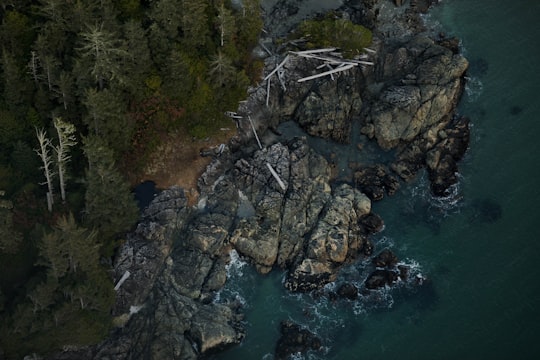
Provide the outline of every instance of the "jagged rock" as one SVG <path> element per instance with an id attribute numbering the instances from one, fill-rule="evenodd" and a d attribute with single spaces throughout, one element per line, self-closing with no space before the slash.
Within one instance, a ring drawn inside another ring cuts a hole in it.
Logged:
<path id="1" fill-rule="evenodd" d="M 354 177 L 355 185 L 372 200 L 381 200 L 384 196 L 385 192 L 389 195 L 393 195 L 399 187 L 399 183 L 396 177 L 390 173 L 385 166 L 378 164 L 376 165 L 362 168 L 354 173 Z"/>
<path id="2" fill-rule="evenodd" d="M 280 328 L 281 335 L 276 345 L 275 356 L 276 360 L 287 360 L 291 355 L 299 353 L 305 353 L 310 350 L 320 350 L 322 346 L 322 341 L 316 336 L 308 330 L 300 327 L 300 326 L 289 321 L 281 321 Z"/>
<path id="3" fill-rule="evenodd" d="M 369 213 L 361 218 L 360 221 L 363 230 L 363 234 L 367 235 L 376 233 L 382 230 L 384 226 L 384 223 L 381 217 L 376 214 L 372 213 Z"/>
<path id="4" fill-rule="evenodd" d="M 138 306 L 143 304 L 151 289 L 157 276 L 172 248 L 172 234 L 183 229 L 191 211 L 187 206 L 187 201 L 183 189 L 176 187 L 162 191 L 146 209 L 143 215 L 143 220 L 138 225 L 135 232 L 128 235 L 127 240 L 120 248 L 114 263 L 115 279 L 117 283 L 128 270 L 130 275 L 117 290 L 116 303 L 113 311 L 113 315 L 129 314 L 131 306 Z"/>
<path id="5" fill-rule="evenodd" d="M 448 196 L 448 189 L 458 181 L 457 174 L 457 162 L 461 160 L 468 147 L 470 135 L 469 122 L 468 118 L 462 117 L 455 122 L 451 127 L 444 130 L 444 138 L 431 149 L 427 154 L 426 159 L 432 191 L 436 196 Z"/>
<path id="6" fill-rule="evenodd" d="M 276 224 L 269 224 L 264 227 L 260 226 L 258 219 L 254 218 L 248 219 L 241 219 L 239 223 L 229 239 L 231 243 L 239 253 L 251 259 L 255 264 L 259 272 L 264 273 L 269 272 L 276 261 L 278 252 L 279 242 L 279 229 Z"/>
<path id="7" fill-rule="evenodd" d="M 284 285 L 291 291 L 309 291 L 320 287 L 330 281 L 334 281 L 336 276 L 336 269 L 348 260 L 356 258 L 364 246 L 365 241 L 360 224 L 361 218 L 371 212 L 371 201 L 362 193 L 347 184 L 343 184 L 334 190 L 332 199 L 307 241 L 307 246 L 302 258 L 290 271 Z"/>
<path id="8" fill-rule="evenodd" d="M 392 253 L 389 249 L 385 249 L 372 259 L 372 263 L 377 267 L 387 267 L 391 268 L 395 266 L 398 262 L 398 259 L 396 255 Z"/>
<path id="9" fill-rule="evenodd" d="M 312 229 L 330 196 L 330 168 L 328 163 L 322 156 L 318 155 L 308 146 L 305 138 L 296 138 L 284 144 L 278 143 L 266 149 L 256 152 L 252 158 L 243 158 L 237 161 L 233 172 L 234 182 L 242 192 L 244 201 L 250 204 L 253 210 L 251 217 L 240 219 L 231 235 L 230 241 L 239 252 L 253 261 L 260 272 L 268 272 L 276 262 L 280 266 L 285 267 L 293 261 L 304 247 L 303 236 Z M 267 167 L 267 163 L 271 164 L 287 187 L 287 191 L 281 189 Z"/>
<path id="10" fill-rule="evenodd" d="M 393 270 L 383 269 L 377 269 L 369 275 L 365 282 L 365 287 L 370 290 L 393 285 L 398 279 L 398 272 Z"/>
<path id="11" fill-rule="evenodd" d="M 308 94 L 298 106 L 293 117 L 304 130 L 311 135 L 334 140 L 343 143 L 349 143 L 352 124 L 352 116 L 359 114 L 362 106 L 362 101 L 359 92 L 360 88 L 358 78 L 361 78 L 361 71 L 355 71 L 359 74 L 352 76 L 336 76 L 336 81 L 329 78 L 323 79 L 316 82 Z"/>
<path id="12" fill-rule="evenodd" d="M 371 108 L 369 118 L 374 127 L 374 134 L 380 146 L 385 149 L 391 149 L 403 142 L 409 142 L 435 125 L 445 121 L 453 110 L 462 90 L 463 84 L 462 78 L 468 66 L 467 60 L 463 57 L 442 46 L 438 45 L 432 40 L 421 35 L 400 47 L 386 59 L 385 78 L 402 78 L 401 84 L 392 84 L 382 91 L 377 101 Z"/>
<path id="13" fill-rule="evenodd" d="M 331 171 L 330 166 L 324 158 L 313 151 L 307 144 L 305 139 L 300 139 L 289 143 L 291 158 L 291 166 L 289 183 L 290 189 L 284 202 L 280 234 L 280 244 L 277 262 L 280 267 L 288 267 L 304 248 L 303 238 L 315 225 L 324 206 L 330 198 L 331 189 L 329 184 Z"/>
<path id="14" fill-rule="evenodd" d="M 350 300 L 356 300 L 358 297 L 358 291 L 357 287 L 353 284 L 349 283 L 345 283 L 340 286 L 337 290 L 337 294 L 339 297 L 344 298 Z"/>

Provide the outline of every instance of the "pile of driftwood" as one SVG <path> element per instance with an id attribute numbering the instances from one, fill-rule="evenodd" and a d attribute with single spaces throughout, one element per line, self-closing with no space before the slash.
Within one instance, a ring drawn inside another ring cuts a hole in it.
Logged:
<path id="1" fill-rule="evenodd" d="M 304 82 L 326 76 L 330 76 L 334 81 L 334 74 L 345 71 L 357 66 L 373 66 L 374 62 L 368 61 L 369 55 L 375 53 L 373 49 L 364 48 L 366 53 L 361 55 L 358 59 L 344 59 L 335 47 L 301 51 L 290 51 L 285 57 L 263 80 L 267 82 L 267 99 L 266 104 L 268 107 L 269 99 L 271 78 L 276 75 L 279 82 L 284 91 L 286 91 L 286 87 L 284 79 L 284 65 L 290 60 L 291 56 L 297 56 L 317 60 L 321 63 L 315 68 L 318 70 L 325 69 L 325 71 L 306 77 L 298 79 L 297 82 Z"/>

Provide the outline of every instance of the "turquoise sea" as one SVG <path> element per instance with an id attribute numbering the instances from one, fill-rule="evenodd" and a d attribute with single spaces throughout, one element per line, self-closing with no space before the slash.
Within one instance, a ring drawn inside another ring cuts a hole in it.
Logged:
<path id="1" fill-rule="evenodd" d="M 242 344 L 215 357 L 215 359 L 272 359 L 281 320 L 292 319 L 318 334 L 324 340 L 325 352 L 305 354 L 298 359 L 540 359 L 540 230 L 540 147 L 538 139 L 540 128 L 540 0 L 442 0 L 426 20 L 446 33 L 460 37 L 464 53 L 471 63 L 468 89 L 460 104 L 460 112 L 472 119 L 471 147 L 460 165 L 461 179 L 454 198 L 446 201 L 438 201 L 430 197 L 425 176 L 402 188 L 398 194 L 374 205 L 374 209 L 385 221 L 385 229 L 375 237 L 378 251 L 388 246 L 402 259 L 411 264 L 417 263 L 421 272 L 430 279 L 429 285 L 416 292 L 397 290 L 382 294 L 381 306 L 376 307 L 361 303 L 341 302 L 334 303 L 304 295 L 289 295 L 282 287 L 283 272 L 275 271 L 264 277 L 240 261 L 233 262 L 230 269 L 231 279 L 222 296 L 236 295 L 246 303 L 247 336 Z M 344 273 L 353 276 L 359 267 L 351 267 Z"/>

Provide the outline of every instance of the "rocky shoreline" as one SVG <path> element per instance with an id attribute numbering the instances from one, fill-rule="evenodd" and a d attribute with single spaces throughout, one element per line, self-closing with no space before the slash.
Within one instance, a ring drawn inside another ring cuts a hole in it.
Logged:
<path id="1" fill-rule="evenodd" d="M 458 53 L 457 40 L 428 34 L 423 27 L 419 14 L 430 6 L 431 1 L 350 0 L 337 12 L 374 30 L 372 66 L 357 67 L 330 77 L 299 83 L 297 79 L 313 74 L 314 63 L 304 58 L 294 58 L 283 66 L 283 83 L 276 82 L 251 89 L 250 97 L 237 109 L 239 134 L 217 152 L 213 161 L 199 180 L 200 202 L 194 207 L 189 206 L 182 188 L 171 188 L 160 193 L 145 211 L 139 224 L 119 251 L 114 264 L 114 281 L 130 274 L 117 289 L 117 300 L 114 310 L 116 329 L 107 340 L 98 346 L 59 354 L 54 358 L 107 359 L 195 359 L 239 343 L 245 335 L 241 305 L 233 300 L 214 301 L 215 294 L 227 281 L 226 265 L 233 248 L 263 275 L 276 267 L 288 270 L 284 286 L 290 291 L 314 291 L 336 280 L 341 267 L 359 260 L 370 262 L 373 269 L 361 288 L 345 283 L 338 286 L 334 296 L 355 301 L 359 294 L 400 283 L 421 285 L 424 279 L 410 276 L 408 267 L 400 264 L 389 250 L 375 249 L 369 237 L 383 228 L 383 220 L 371 211 L 372 202 L 394 193 L 402 182 L 412 180 L 421 169 L 427 169 L 433 193 L 444 197 L 456 182 L 457 163 L 468 147 L 468 119 L 455 116 L 455 108 L 463 90 L 468 61 Z M 294 120 L 308 134 L 341 142 L 349 142 L 353 122 L 357 122 L 365 137 L 393 155 L 388 162 L 377 164 L 356 164 L 351 181 L 337 181 L 332 162 L 310 147 L 305 136 L 276 142 L 264 134 L 276 130 L 281 122 Z M 282 333 L 287 334 L 296 331 L 305 344 L 281 340 L 289 350 L 278 348 L 276 358 L 287 358 L 287 352 L 320 348 L 321 341 L 294 324 L 282 323 Z M 272 54 L 267 56 L 265 73 L 269 73 L 291 49 L 274 43 L 271 33 L 264 43 Z M 266 19 L 267 27 L 272 27 L 284 13 L 292 14 L 302 1 L 277 1 Z M 252 122 L 263 140 L 261 149 L 253 135 Z"/>

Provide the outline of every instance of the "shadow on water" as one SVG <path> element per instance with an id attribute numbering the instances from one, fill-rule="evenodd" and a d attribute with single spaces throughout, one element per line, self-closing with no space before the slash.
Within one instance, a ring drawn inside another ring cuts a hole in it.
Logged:
<path id="1" fill-rule="evenodd" d="M 516 116 L 522 113 L 523 109 L 523 108 L 517 105 L 514 105 L 510 107 L 509 112 L 511 115 Z"/>
<path id="2" fill-rule="evenodd" d="M 141 212 L 145 209 L 159 192 L 154 181 L 145 181 L 140 184 L 136 186 L 133 192 L 139 208 Z"/>
<path id="3" fill-rule="evenodd" d="M 479 199 L 474 199 L 471 203 L 469 207 L 471 213 L 469 217 L 470 221 L 476 223 L 494 223 L 502 218 L 502 209 L 501 205 L 492 199 L 486 198 Z"/>
<path id="4" fill-rule="evenodd" d="M 475 58 L 470 60 L 469 65 L 469 70 L 468 68 L 469 73 L 474 75 L 475 76 L 482 77 L 486 75 L 489 69 L 489 64 L 487 60 L 483 58 Z"/>

